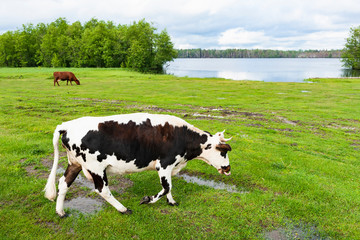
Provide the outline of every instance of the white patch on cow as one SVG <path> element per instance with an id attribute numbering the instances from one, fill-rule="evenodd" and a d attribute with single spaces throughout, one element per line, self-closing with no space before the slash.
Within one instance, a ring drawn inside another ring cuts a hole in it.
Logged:
<path id="1" fill-rule="evenodd" d="M 108 173 L 113 174 L 118 174 L 122 175 L 125 174 L 138 172 L 146 170 L 155 170 L 155 164 L 156 160 L 152 161 L 148 166 L 149 167 L 142 168 L 138 168 L 135 163 L 136 159 L 127 162 L 124 160 L 118 160 L 113 154 L 112 156 L 108 156 L 106 160 L 104 160 L 107 164 L 108 165 L 107 170 Z"/>

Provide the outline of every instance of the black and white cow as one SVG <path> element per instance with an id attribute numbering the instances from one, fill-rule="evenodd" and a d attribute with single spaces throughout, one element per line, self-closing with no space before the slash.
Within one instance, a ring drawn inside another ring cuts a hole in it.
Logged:
<path id="1" fill-rule="evenodd" d="M 95 189 L 100 195 L 120 212 L 126 214 L 131 214 L 131 211 L 114 198 L 109 189 L 108 184 L 107 174 L 123 174 L 151 170 L 157 170 L 160 178 L 162 189 L 159 193 L 153 196 L 146 196 L 141 200 L 140 204 L 154 203 L 166 194 L 169 205 L 177 205 L 171 194 L 171 176 L 175 175 L 186 165 L 188 161 L 195 158 L 200 159 L 215 167 L 220 174 L 230 175 L 230 166 L 227 153 L 232 148 L 225 142 L 231 139 L 225 139 L 222 131 L 214 135 L 196 128 L 178 117 L 166 115 L 141 113 L 129 114 L 104 117 L 85 117 L 62 123 L 55 130 L 53 139 L 54 151 L 54 163 L 45 188 L 45 197 L 51 200 L 56 199 L 56 191 L 55 180 L 59 157 L 58 143 L 60 135 L 62 135 L 62 144 L 66 150 L 69 164 L 64 174 L 59 181 L 59 191 L 56 206 L 56 211 L 61 217 L 65 216 L 64 203 L 66 192 L 81 170 L 83 170 L 85 176 L 94 182 Z"/>

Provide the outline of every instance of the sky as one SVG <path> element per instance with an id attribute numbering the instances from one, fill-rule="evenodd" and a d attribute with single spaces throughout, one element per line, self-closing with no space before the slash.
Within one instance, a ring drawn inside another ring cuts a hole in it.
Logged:
<path id="1" fill-rule="evenodd" d="M 106 21 L 112 21 L 116 24 L 129 24 L 142 19 L 152 23 L 159 31 L 166 29 L 177 49 L 197 48 L 208 49 L 219 49 L 236 48 L 245 49 L 305 50 L 310 49 L 326 50 L 343 48 L 351 28 L 360 26 L 360 0 L 218 0 L 90 0 L 0 0 L 0 33 L 21 29 L 23 24 L 50 23 L 63 16 L 70 24 L 76 21 L 84 23 L 93 18 Z"/>

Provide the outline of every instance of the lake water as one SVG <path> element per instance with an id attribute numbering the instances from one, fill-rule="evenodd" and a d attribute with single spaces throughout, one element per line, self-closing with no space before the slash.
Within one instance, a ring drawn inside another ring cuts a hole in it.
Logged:
<path id="1" fill-rule="evenodd" d="M 170 63 L 166 69 L 166 73 L 181 77 L 192 77 L 207 78 L 212 77 L 236 80 L 257 80 L 269 82 L 302 82 L 306 79 L 311 78 L 332 78 L 360 76 L 359 72 L 350 71 L 343 68 L 340 59 L 334 58 L 247 58 L 205 58 L 197 59 L 179 58 Z"/>

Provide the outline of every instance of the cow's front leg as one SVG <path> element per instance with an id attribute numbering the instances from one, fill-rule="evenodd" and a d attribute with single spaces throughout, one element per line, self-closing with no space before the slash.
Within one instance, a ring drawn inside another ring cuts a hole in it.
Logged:
<path id="1" fill-rule="evenodd" d="M 146 196 L 141 200 L 140 204 L 144 204 L 153 203 L 157 202 L 159 199 L 165 195 L 167 196 L 167 200 L 168 204 L 173 206 L 178 205 L 174 200 L 171 193 L 172 183 L 171 179 L 171 175 L 172 169 L 163 169 L 161 167 L 159 171 L 158 171 L 160 179 L 160 182 L 162 186 L 162 190 L 157 194 L 154 196 Z"/>

